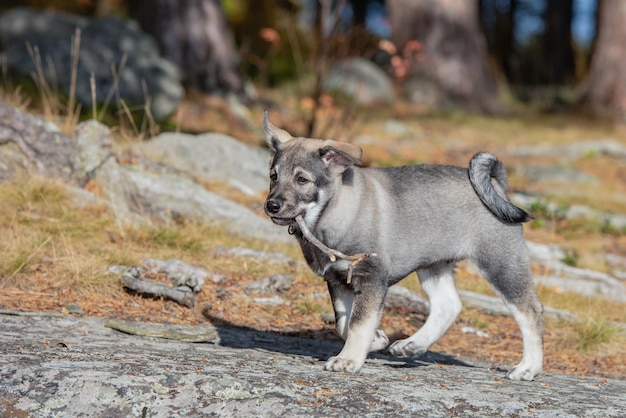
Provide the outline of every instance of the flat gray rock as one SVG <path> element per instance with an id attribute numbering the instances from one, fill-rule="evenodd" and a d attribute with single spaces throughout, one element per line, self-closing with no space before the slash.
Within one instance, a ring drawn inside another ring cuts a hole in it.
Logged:
<path id="1" fill-rule="evenodd" d="M 135 212 L 150 214 L 155 218 L 170 219 L 173 214 L 197 221 L 222 224 L 231 232 L 240 236 L 267 240 L 272 242 L 285 243 L 292 243 L 294 239 L 290 236 L 285 229 L 272 223 L 267 217 L 258 215 L 249 209 L 210 191 L 188 177 L 168 172 L 155 172 L 147 171 L 140 167 L 129 166 L 129 168 L 123 167 L 123 173 L 131 198 L 126 197 L 126 202 L 139 202 L 143 206 L 139 208 L 133 208 Z M 113 188 L 116 185 L 109 182 Z"/>
<path id="2" fill-rule="evenodd" d="M 266 192 L 269 185 L 269 162 L 271 157 L 269 151 L 264 148 L 243 143 L 227 135 L 216 133 L 209 133 L 198 135 L 165 132 L 145 142 L 133 144 L 133 151 L 155 161 L 164 163 L 183 171 L 208 180 L 215 180 L 227 183 L 250 196 Z"/>
<path id="3" fill-rule="evenodd" d="M 597 178 L 580 170 L 570 167 L 558 165 L 549 165 L 530 164 L 519 167 L 517 170 L 518 174 L 523 176 L 535 183 L 562 183 L 591 184 L 599 184 L 600 182 Z"/>
<path id="4" fill-rule="evenodd" d="M 553 157 L 575 159 L 586 157 L 592 157 L 598 155 L 604 155 L 617 158 L 626 158 L 626 146 L 613 139 L 605 139 L 599 138 L 589 140 L 581 141 L 564 145 L 557 145 L 550 143 L 546 143 L 542 145 L 522 145 L 517 147 L 511 151 L 512 155 L 523 157 Z"/>
<path id="5" fill-rule="evenodd" d="M 562 261 L 566 256 L 565 252 L 560 246 L 526 242 L 530 258 L 533 263 L 543 266 L 544 275 L 534 275 L 535 283 L 540 283 L 546 286 L 552 286 L 567 292 L 573 292 L 592 297 L 599 297 L 626 302 L 626 284 L 608 274 L 597 271 L 569 266 Z"/>
<path id="6" fill-rule="evenodd" d="M 418 361 L 402 360 L 382 355 L 370 356 L 360 374 L 331 373 L 323 370 L 324 361 L 340 349 L 339 341 L 321 341 L 247 329 L 207 328 L 206 334 L 201 332 L 204 342 L 193 343 L 161 338 L 130 335 L 105 327 L 105 319 L 64 316 L 46 317 L 1 315 L 0 333 L 3 337 L 0 367 L 0 415 L 41 417 L 58 416 L 155 417 L 188 416 L 279 416 L 302 417 L 389 416 L 393 415 L 441 417 L 447 416 L 602 417 L 622 417 L 626 408 L 626 382 L 550 374 L 541 375 L 535 382 L 512 382 L 504 379 L 504 372 L 470 365 L 430 352 Z M 189 334 L 199 333 L 196 327 L 189 327 Z M 176 326 L 175 333 L 184 333 L 183 327 Z M 144 324 L 146 328 L 164 326 Z"/>

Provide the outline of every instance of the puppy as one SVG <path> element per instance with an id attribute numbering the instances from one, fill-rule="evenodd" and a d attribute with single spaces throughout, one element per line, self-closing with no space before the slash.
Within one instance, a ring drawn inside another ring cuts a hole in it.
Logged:
<path id="1" fill-rule="evenodd" d="M 469 169 L 440 165 L 424 165 L 383 168 L 360 168 L 362 150 L 354 145 L 335 141 L 294 137 L 271 123 L 266 111 L 263 122 L 266 140 L 273 153 L 270 170 L 270 190 L 265 203 L 265 212 L 275 224 L 289 226 L 289 231 L 297 238 L 308 265 L 327 282 L 336 318 L 336 330 L 345 341 L 343 350 L 325 363 L 325 370 L 352 372 L 360 370 L 369 352 L 387 348 L 392 355 L 403 357 L 418 357 L 440 338 L 452 324 L 461 310 L 461 302 L 453 278 L 455 263 L 463 259 L 470 259 L 512 312 L 523 336 L 523 354 L 521 362 L 506 374 L 510 380 L 533 380 L 542 369 L 543 355 L 543 306 L 534 289 L 521 223 L 531 220 L 532 216 L 512 204 L 506 195 L 507 184 L 506 173 L 502 163 L 489 153 L 478 153 L 469 161 Z M 430 302 L 430 313 L 423 327 L 413 335 L 390 345 L 387 336 L 378 326 L 387 289 L 415 271 Z"/>

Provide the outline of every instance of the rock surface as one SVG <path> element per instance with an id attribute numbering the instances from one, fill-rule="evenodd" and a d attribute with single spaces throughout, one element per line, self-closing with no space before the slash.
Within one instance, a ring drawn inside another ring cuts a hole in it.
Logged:
<path id="1" fill-rule="evenodd" d="M 534 274 L 535 283 L 540 283 L 564 291 L 577 293 L 591 297 L 600 297 L 626 302 L 626 284 L 608 274 L 596 271 L 569 266 L 562 261 L 566 258 L 566 253 L 561 247 L 554 245 L 548 245 L 526 242 L 532 264 L 541 265 L 545 274 Z"/>
<path id="2" fill-rule="evenodd" d="M 580 170 L 574 168 L 552 164 L 548 165 L 529 164 L 521 167 L 517 170 L 518 174 L 525 177 L 533 182 L 549 183 L 584 184 L 597 185 L 600 183 L 598 179 Z"/>
<path id="3" fill-rule="evenodd" d="M 263 148 L 245 144 L 227 135 L 215 133 L 196 135 L 177 133 L 163 133 L 145 142 L 138 143 L 133 146 L 133 151 L 154 161 L 164 163 L 183 171 L 193 174 L 208 180 L 215 180 L 227 183 L 249 195 L 254 195 L 268 191 L 268 169 L 271 156 L 268 150 Z"/>
<path id="4" fill-rule="evenodd" d="M 543 146 L 529 145 L 521 145 L 512 150 L 512 155 L 522 157 L 556 157 L 560 159 L 576 159 L 598 155 L 604 155 L 616 158 L 626 158 L 626 146 L 615 140 L 611 139 L 591 139 L 593 140 L 582 141 L 565 145 L 556 145 L 547 143 Z"/>
<path id="5" fill-rule="evenodd" d="M 60 131 L 58 127 L 39 118 L 18 110 L 14 107 L 0 100 L 0 181 L 28 176 L 36 174 L 60 178 L 68 180 L 76 176 L 75 169 L 76 161 L 80 158 L 71 138 Z"/>
<path id="6" fill-rule="evenodd" d="M 436 109 L 443 109 L 452 107 L 452 102 L 449 102 L 445 92 L 438 86 L 436 82 L 426 77 L 422 77 L 416 76 L 406 81 L 402 86 L 402 90 L 404 94 L 410 102 Z"/>
<path id="7" fill-rule="evenodd" d="M 619 230 L 623 229 L 626 230 L 626 215 L 606 212 L 595 209 L 588 206 L 580 205 L 563 206 L 554 201 L 542 196 L 519 193 L 511 193 L 511 199 L 514 203 L 523 207 L 531 208 L 536 205 L 543 208 L 556 218 L 575 219 L 585 218 L 592 222 Z M 621 199 L 618 195 L 615 199 Z"/>
<path id="8" fill-rule="evenodd" d="M 3 342 L 0 366 L 0 415 L 41 417 L 60 416 L 157 417 L 186 416 L 284 416 L 303 417 L 388 416 L 392 415 L 419 416 L 619 417 L 626 411 L 626 382 L 551 374 L 540 375 L 535 382 L 511 382 L 504 378 L 504 373 L 430 353 L 419 360 L 402 360 L 382 355 L 371 356 L 359 374 L 330 373 L 323 370 L 323 361 L 340 350 L 339 341 L 320 341 L 247 329 L 216 329 L 201 327 L 172 327 L 172 337 L 197 343 L 124 334 L 106 327 L 103 319 L 66 316 L 50 317 L 1 315 L 0 326 Z"/>
<path id="9" fill-rule="evenodd" d="M 327 76 L 324 88 L 329 91 L 339 92 L 345 94 L 358 104 L 365 105 L 380 103 L 392 103 L 396 98 L 394 87 L 389 77 L 380 68 L 370 61 L 360 58 L 350 58 L 339 61 L 331 68 Z"/>
<path id="10" fill-rule="evenodd" d="M 129 108 L 149 105 L 151 113 L 157 121 L 163 120 L 175 110 L 184 93 L 178 68 L 160 56 L 156 43 L 152 38 L 141 31 L 136 23 L 116 17 L 93 20 L 70 14 L 24 8 L 17 8 L 0 15 L 0 57 L 10 73 L 18 77 L 30 79 L 32 74 L 39 73 L 51 89 L 58 89 L 69 96 L 74 82 L 76 99 L 86 108 L 90 108 L 92 103 L 91 75 L 94 75 L 96 99 L 100 106 L 114 97 L 124 100 Z M 77 28 L 80 29 L 80 46 L 75 69 L 76 79 L 72 80 L 73 66 L 72 44 Z M 116 105 L 114 98 L 112 105 Z"/>
<path id="11" fill-rule="evenodd" d="M 230 232 L 238 235 L 281 243 L 292 242 L 293 238 L 288 235 L 286 229 L 275 225 L 269 220 L 256 214 L 251 210 L 219 195 L 211 192 L 187 176 L 180 176 L 166 171 L 160 173 L 147 171 L 140 167 L 122 168 L 126 183 L 130 189 L 130 193 L 125 200 L 132 211 L 146 214 L 165 220 L 180 216 L 185 218 L 202 222 L 223 224 Z M 134 202 L 140 202 L 144 207 L 135 207 L 129 206 Z"/>
<path id="12" fill-rule="evenodd" d="M 110 129 L 94 120 L 78 124 L 73 138 L 59 131 L 57 127 L 0 101 L 0 181 L 31 176 L 36 174 L 63 179 L 72 186 L 84 186 L 89 183 L 98 196 L 87 196 L 83 193 L 75 193 L 76 197 L 82 196 L 87 204 L 102 203 L 110 208 L 121 223 L 139 225 L 152 220 L 169 221 L 173 218 L 185 218 L 193 221 L 221 224 L 232 233 L 241 236 L 281 243 L 293 243 L 293 239 L 285 229 L 275 225 L 266 217 L 258 215 L 249 208 L 208 190 L 194 178 L 194 173 L 188 173 L 166 164 L 155 162 L 141 156 L 130 158 L 113 151 Z M 267 168 L 267 161 L 263 156 L 263 150 L 259 149 L 256 161 L 257 170 L 248 171 L 244 181 L 256 184 L 257 190 L 266 185 L 266 168 L 260 173 L 261 159 Z M 227 166 L 236 153 L 232 151 L 220 167 Z M 231 149 L 238 148 L 230 137 L 226 141 Z M 240 167 L 249 167 L 244 163 L 240 163 Z"/>

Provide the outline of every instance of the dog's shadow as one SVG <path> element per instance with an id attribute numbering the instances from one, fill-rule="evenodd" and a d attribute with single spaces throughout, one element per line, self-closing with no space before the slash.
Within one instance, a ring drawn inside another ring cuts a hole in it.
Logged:
<path id="1" fill-rule="evenodd" d="M 262 350 L 279 353 L 286 355 L 293 355 L 309 357 L 319 361 L 325 361 L 330 357 L 340 352 L 343 346 L 343 341 L 331 331 L 326 329 L 314 330 L 288 331 L 284 332 L 260 330 L 255 328 L 238 326 L 223 319 L 212 316 L 204 311 L 205 316 L 215 326 L 219 337 L 219 345 L 233 348 Z M 368 358 L 381 360 L 387 363 L 390 367 L 399 368 L 406 368 L 421 367 L 435 364 L 474 367 L 474 365 L 445 354 L 428 351 L 417 359 L 395 357 L 385 352 L 369 353 Z"/>

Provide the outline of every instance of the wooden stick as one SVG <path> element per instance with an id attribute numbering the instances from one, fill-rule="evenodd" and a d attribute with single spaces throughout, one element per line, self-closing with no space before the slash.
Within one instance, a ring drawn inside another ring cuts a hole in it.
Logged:
<path id="1" fill-rule="evenodd" d="M 377 256 L 377 253 L 364 253 L 352 255 L 347 255 L 337 250 L 332 249 L 328 247 L 313 235 L 306 224 L 302 216 L 303 215 L 298 215 L 295 219 L 303 235 L 310 243 L 314 245 L 330 258 L 331 262 L 335 262 L 338 258 L 347 260 L 352 262 L 348 265 L 347 272 L 348 270 L 347 283 L 351 284 L 352 272 L 354 267 L 367 258 Z"/>
<path id="2" fill-rule="evenodd" d="M 185 286 L 173 287 L 158 283 L 151 282 L 141 279 L 141 270 L 136 267 L 131 267 L 127 272 L 122 275 L 122 279 L 124 286 L 134 291 L 145 295 L 154 296 L 162 296 L 171 299 L 184 306 L 193 307 L 195 303 L 195 297 L 193 292 L 189 287 Z"/>

